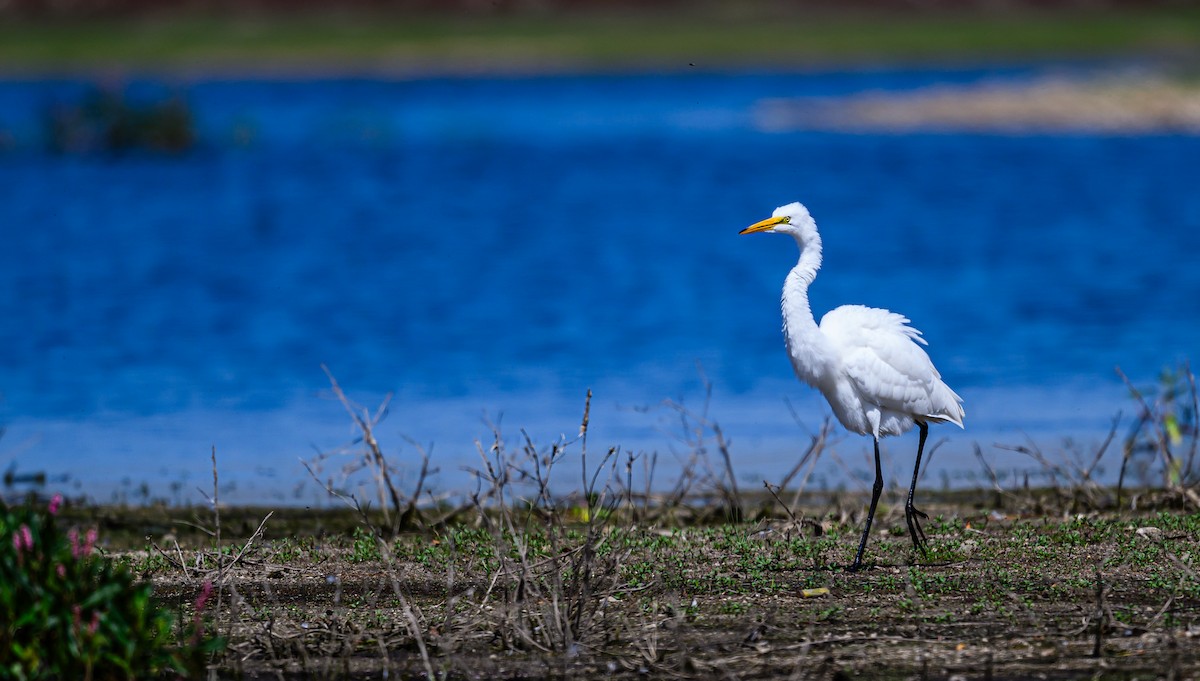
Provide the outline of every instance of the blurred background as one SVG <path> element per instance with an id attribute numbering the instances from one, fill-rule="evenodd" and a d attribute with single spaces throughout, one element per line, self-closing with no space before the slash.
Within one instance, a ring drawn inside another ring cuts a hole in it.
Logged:
<path id="1" fill-rule="evenodd" d="M 741 479 L 752 488 L 791 469 L 829 412 L 821 397 L 793 379 L 779 329 L 778 291 L 797 254 L 790 239 L 736 235 L 783 203 L 804 201 L 825 235 L 825 266 L 811 293 L 816 314 L 848 302 L 891 308 L 923 331 L 936 366 L 966 401 L 967 430 L 934 429 L 940 445 L 927 477 L 946 487 L 984 484 L 975 445 L 998 471 L 1018 471 L 1028 460 L 996 444 L 1037 444 L 1049 452 L 1090 453 L 1135 410 L 1117 367 L 1152 397 L 1178 388 L 1200 337 L 1200 196 L 1195 183 L 1200 147 L 1200 9 L 1192 2 L 774 2 L 451 1 L 273 2 L 97 0 L 0 1 L 0 427 L 0 460 L 8 485 L 45 479 L 97 500 L 195 502 L 216 450 L 228 501 L 326 503 L 298 461 L 349 443 L 354 433 L 321 368 L 324 363 L 351 397 L 372 410 L 393 393 L 379 436 L 403 473 L 415 474 L 419 448 L 431 449 L 440 489 L 460 489 L 494 430 L 545 445 L 577 434 L 587 390 L 592 389 L 590 448 L 657 456 L 663 481 L 695 445 L 678 407 L 720 423 Z M 870 440 L 842 434 L 812 484 L 859 489 Z M 905 481 L 916 437 L 888 440 L 890 479 Z"/>

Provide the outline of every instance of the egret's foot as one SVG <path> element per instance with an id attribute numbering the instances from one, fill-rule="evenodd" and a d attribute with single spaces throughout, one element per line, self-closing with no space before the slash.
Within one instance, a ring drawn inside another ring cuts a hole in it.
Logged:
<path id="1" fill-rule="evenodd" d="M 863 562 L 864 550 L 865 546 L 861 546 L 857 552 L 853 563 L 846 568 L 847 572 L 852 573 L 857 573 L 866 567 Z"/>
<path id="2" fill-rule="evenodd" d="M 906 524 L 915 549 L 919 551 L 924 557 L 928 557 L 928 542 L 920 523 L 919 519 L 928 519 L 928 515 L 910 504 L 906 504 L 905 509 Z"/>

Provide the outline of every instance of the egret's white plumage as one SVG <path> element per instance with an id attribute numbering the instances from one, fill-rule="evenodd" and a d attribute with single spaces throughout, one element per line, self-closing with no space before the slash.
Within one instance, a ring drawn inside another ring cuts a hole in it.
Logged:
<path id="1" fill-rule="evenodd" d="M 799 260 L 786 279 L 782 298 L 783 328 L 792 365 L 798 377 L 824 395 L 840 423 L 850 432 L 872 435 L 875 444 L 876 478 L 868 520 L 853 567 L 859 568 L 882 485 L 878 445 L 882 436 L 903 434 L 916 425 L 921 429 L 917 460 L 906 506 L 906 518 L 914 545 L 923 552 L 925 539 L 915 516 L 925 516 L 911 505 L 929 422 L 950 422 L 962 427 L 964 415 L 961 398 L 945 384 L 922 346 L 926 344 L 920 332 L 908 325 L 909 319 L 887 310 L 856 305 L 841 306 L 825 314 L 818 326 L 812 314 L 807 291 L 822 263 L 822 240 L 807 209 L 798 202 L 776 208 L 772 217 L 745 228 L 740 234 L 767 231 L 788 234 L 794 238 L 800 250 Z"/>

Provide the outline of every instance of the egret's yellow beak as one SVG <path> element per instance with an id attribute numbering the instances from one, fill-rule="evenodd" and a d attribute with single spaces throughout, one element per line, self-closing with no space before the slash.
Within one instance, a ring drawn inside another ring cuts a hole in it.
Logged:
<path id="1" fill-rule="evenodd" d="M 771 230 L 774 226 L 790 222 L 790 218 L 786 216 L 779 216 L 766 219 L 756 223 L 740 231 L 738 235 L 742 235 Z"/>

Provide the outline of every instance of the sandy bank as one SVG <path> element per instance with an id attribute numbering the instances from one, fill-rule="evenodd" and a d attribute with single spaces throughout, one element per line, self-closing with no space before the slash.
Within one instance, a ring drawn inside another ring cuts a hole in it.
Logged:
<path id="1" fill-rule="evenodd" d="M 868 92 L 844 97 L 776 99 L 764 101 L 757 112 L 758 125 L 769 130 L 837 130 L 870 132 L 959 131 L 1023 134 L 1028 133 L 1079 132 L 1129 134 L 1162 133 L 1200 134 L 1200 83 L 1158 75 L 1123 75 L 1076 79 L 1058 76 L 1025 81 L 1001 81 L 967 85 L 933 86 L 903 93 Z"/>

